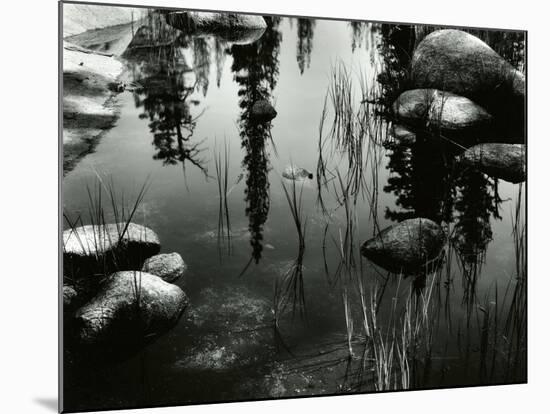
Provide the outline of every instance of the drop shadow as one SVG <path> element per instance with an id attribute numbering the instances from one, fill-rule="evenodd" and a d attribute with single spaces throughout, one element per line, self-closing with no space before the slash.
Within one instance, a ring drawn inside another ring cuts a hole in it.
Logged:
<path id="1" fill-rule="evenodd" d="M 53 412 L 58 412 L 58 399 L 56 398 L 44 398 L 40 397 L 38 398 L 34 398 L 34 402 L 39 405 Z"/>

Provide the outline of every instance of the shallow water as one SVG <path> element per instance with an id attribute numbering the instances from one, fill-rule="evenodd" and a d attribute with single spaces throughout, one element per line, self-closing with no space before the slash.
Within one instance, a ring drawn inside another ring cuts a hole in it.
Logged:
<path id="1" fill-rule="evenodd" d="M 87 155 L 63 180 L 64 210 L 72 217 L 86 217 L 89 203 L 86 185 L 110 177 L 130 201 L 147 178 L 151 183 L 134 221 L 150 226 L 160 237 L 163 252 L 179 252 L 190 269 L 184 279 L 176 282 L 188 295 L 191 305 L 176 327 L 142 350 L 119 361 L 83 367 L 66 366 L 66 408 L 106 408 L 146 406 L 374 390 L 369 371 L 359 385 L 349 386 L 345 317 L 341 286 L 330 282 L 339 261 L 338 245 L 345 230 L 345 213 L 337 204 L 332 183 L 325 191 L 325 201 L 332 214 L 330 222 L 319 206 L 317 178 L 295 183 L 301 193 L 306 226 L 303 279 L 306 317 L 283 315 L 277 332 L 274 328 L 274 283 L 298 256 L 298 238 L 282 183 L 291 191 L 292 183 L 280 176 L 287 165 L 294 164 L 316 174 L 319 157 L 319 124 L 333 68 L 343 63 L 351 73 L 354 85 L 364 73 L 369 97 L 381 91 L 375 76 L 384 70 L 385 60 L 378 46 L 384 41 L 379 26 L 352 26 L 349 22 L 269 17 L 267 30 L 260 39 L 249 45 L 228 44 L 221 39 L 186 36 L 177 46 L 143 48 L 126 55 L 128 66 L 126 78 L 133 88 L 117 95 L 121 113 L 115 127 L 105 133 L 93 153 Z M 479 173 L 460 177 L 461 182 L 446 183 L 441 179 L 440 154 L 431 147 L 414 149 L 413 163 L 403 162 L 403 149 L 373 143 L 367 144 L 372 158 L 365 162 L 365 186 L 368 194 L 359 196 L 354 212 L 359 222 L 353 237 L 357 246 L 376 231 L 406 217 L 403 212 L 463 226 L 463 247 L 484 246 L 475 255 L 483 264 L 475 267 L 475 283 L 464 282 L 474 277 L 460 266 L 461 255 L 451 251 L 445 272 L 432 292 L 440 299 L 439 329 L 434 341 L 432 375 L 416 387 L 449 386 L 480 383 L 477 344 L 467 353 L 457 339 L 467 315 L 492 296 L 497 285 L 502 300 L 507 284 L 516 274 L 512 219 L 521 186 L 499 181 L 497 201 L 491 180 Z M 232 240 L 219 236 L 220 203 L 214 158 L 228 148 L 228 205 Z M 271 99 L 278 113 L 269 134 L 241 117 L 253 100 L 260 97 Z M 390 275 L 380 310 L 383 321 L 391 318 L 392 297 L 402 306 L 409 294 L 411 279 Z M 368 285 L 383 284 L 386 272 L 362 259 L 363 274 Z M 370 120 L 380 143 L 388 139 L 386 122 Z M 345 156 L 334 155 L 328 163 L 346 175 L 348 164 Z M 450 209 L 442 208 L 448 188 L 462 188 L 454 196 Z M 374 225 L 371 194 L 377 194 Z M 357 104 L 366 96 L 355 86 Z M 511 381 L 497 374 L 489 382 Z M 176 125 L 183 125 L 181 135 L 187 139 L 178 140 Z M 359 336 L 361 329 L 358 317 L 354 332 Z M 331 128 L 329 113 L 325 133 Z M 491 235 L 478 231 L 490 227 Z M 472 344 L 480 342 L 473 333 Z M 472 299 L 467 297 L 473 284 Z M 324 256 L 329 270 L 327 277 Z"/>

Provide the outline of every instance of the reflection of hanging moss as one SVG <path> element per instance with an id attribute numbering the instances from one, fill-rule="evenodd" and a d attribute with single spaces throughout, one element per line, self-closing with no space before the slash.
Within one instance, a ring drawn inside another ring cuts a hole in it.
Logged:
<path id="1" fill-rule="evenodd" d="M 226 57 L 226 48 L 225 43 L 216 38 L 215 41 L 215 49 L 216 71 L 216 77 L 217 87 L 219 88 L 221 84 L 221 79 L 224 65 Z"/>
<path id="2" fill-rule="evenodd" d="M 207 94 L 209 83 L 211 60 L 211 52 L 209 42 L 204 38 L 195 38 L 193 41 L 194 65 L 195 74 L 197 79 L 197 88 L 201 89 L 204 96 Z"/>
<path id="3" fill-rule="evenodd" d="M 306 18 L 298 18 L 297 34 L 298 38 L 297 45 L 297 55 L 296 55 L 299 68 L 302 75 L 305 68 L 310 66 L 311 54 L 313 47 L 313 40 L 315 24 L 315 20 Z"/>
<path id="4" fill-rule="evenodd" d="M 352 32 L 352 44 L 351 42 L 352 51 L 355 51 L 355 49 L 361 47 L 363 42 L 363 38 L 365 34 L 366 23 L 358 21 L 350 21 L 349 24 L 351 28 Z"/>
<path id="5" fill-rule="evenodd" d="M 239 86 L 240 107 L 242 110 L 239 122 L 239 126 L 242 145 L 246 152 L 243 161 L 243 166 L 247 171 L 245 192 L 247 205 L 246 213 L 249 218 L 249 230 L 251 234 L 252 256 L 256 263 L 260 261 L 262 249 L 262 231 L 269 212 L 269 183 L 268 179 L 269 161 L 265 146 L 270 133 L 268 124 L 257 124 L 250 119 L 249 112 L 255 101 L 262 99 L 269 99 L 277 81 L 279 63 L 278 58 L 282 36 L 278 30 L 280 18 L 272 17 L 266 17 L 267 28 L 259 40 L 249 45 L 233 45 L 230 52 L 233 57 L 232 70 L 235 74 L 235 78 Z"/>

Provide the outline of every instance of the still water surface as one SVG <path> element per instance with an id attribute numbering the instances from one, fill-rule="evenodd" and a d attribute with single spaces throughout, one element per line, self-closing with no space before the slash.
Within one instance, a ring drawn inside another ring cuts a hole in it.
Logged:
<path id="1" fill-rule="evenodd" d="M 118 96 L 120 119 L 102 138 L 98 145 L 63 180 L 64 209 L 72 215 L 87 214 L 89 202 L 85 186 L 100 177 L 112 177 L 116 185 L 130 199 L 149 176 L 150 187 L 134 221 L 145 224 L 159 235 L 163 252 L 179 252 L 188 265 L 188 274 L 177 283 L 186 292 L 192 305 L 175 328 L 138 353 L 120 361 L 66 370 L 66 407 L 115 407 L 213 401 L 375 390 L 367 372 L 360 386 L 347 379 L 346 323 L 341 289 L 331 280 L 339 261 L 338 242 L 345 228 L 345 213 L 337 207 L 335 193 L 327 190 L 324 201 L 331 213 L 330 221 L 319 206 L 317 178 L 296 183 L 298 192 L 302 191 L 303 216 L 306 226 L 303 279 L 305 300 L 305 317 L 286 315 L 274 331 L 274 284 L 298 255 L 298 237 L 282 184 L 291 190 L 292 184 L 280 175 L 290 163 L 316 174 L 319 158 L 319 125 L 334 68 L 344 64 L 357 86 L 363 75 L 368 89 L 366 95 L 355 85 L 354 102 L 378 95 L 380 88 L 375 76 L 384 70 L 385 61 L 379 45 L 384 41 L 379 27 L 338 21 L 267 17 L 268 30 L 253 44 L 230 44 L 213 37 L 185 37 L 178 46 L 140 49 L 126 55 L 130 88 Z M 482 303 L 498 285 L 502 293 L 516 270 L 511 222 L 520 186 L 499 181 L 497 202 L 489 179 L 475 177 L 482 192 L 466 195 L 449 209 L 450 227 L 465 216 L 466 227 L 489 229 L 490 237 L 482 237 L 481 265 L 476 265 L 475 297 Z M 374 215 L 380 229 L 412 214 L 440 220 L 441 190 L 430 159 L 440 155 L 424 151 L 417 162 L 398 164 L 404 153 L 390 145 L 369 145 L 372 160 L 365 174 L 368 194 L 378 194 Z M 441 321 L 434 343 L 434 374 L 419 386 L 442 386 L 480 383 L 475 362 L 465 361 L 457 341 L 457 332 L 470 308 L 460 255 L 450 254 L 447 271 L 436 287 L 442 304 Z M 228 205 L 231 232 L 230 253 L 225 238 L 218 238 L 220 200 L 214 159 L 228 150 Z M 269 98 L 278 112 L 269 133 L 247 123 L 242 114 L 257 98 Z M 359 196 L 355 210 L 358 224 L 354 237 L 357 246 L 375 233 L 372 196 Z M 392 297 L 403 302 L 410 293 L 411 278 L 389 277 L 380 311 L 383 318 L 390 318 Z M 368 285 L 383 284 L 387 273 L 362 260 L 363 271 Z M 378 143 L 390 140 L 387 123 L 379 118 L 376 125 Z M 334 155 L 329 165 L 345 175 L 348 167 L 347 157 Z M 331 128 L 329 112 L 325 134 Z M 465 245 L 476 242 L 465 236 Z"/>

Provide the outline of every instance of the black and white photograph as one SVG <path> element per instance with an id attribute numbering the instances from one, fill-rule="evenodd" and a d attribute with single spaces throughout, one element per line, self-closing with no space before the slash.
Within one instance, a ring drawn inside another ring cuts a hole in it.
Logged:
<path id="1" fill-rule="evenodd" d="M 71 412 L 142 408 L 527 383 L 527 30 L 301 16 L 63 1 L 59 5 L 60 158 L 59 279 L 60 317 L 60 411 Z"/>

